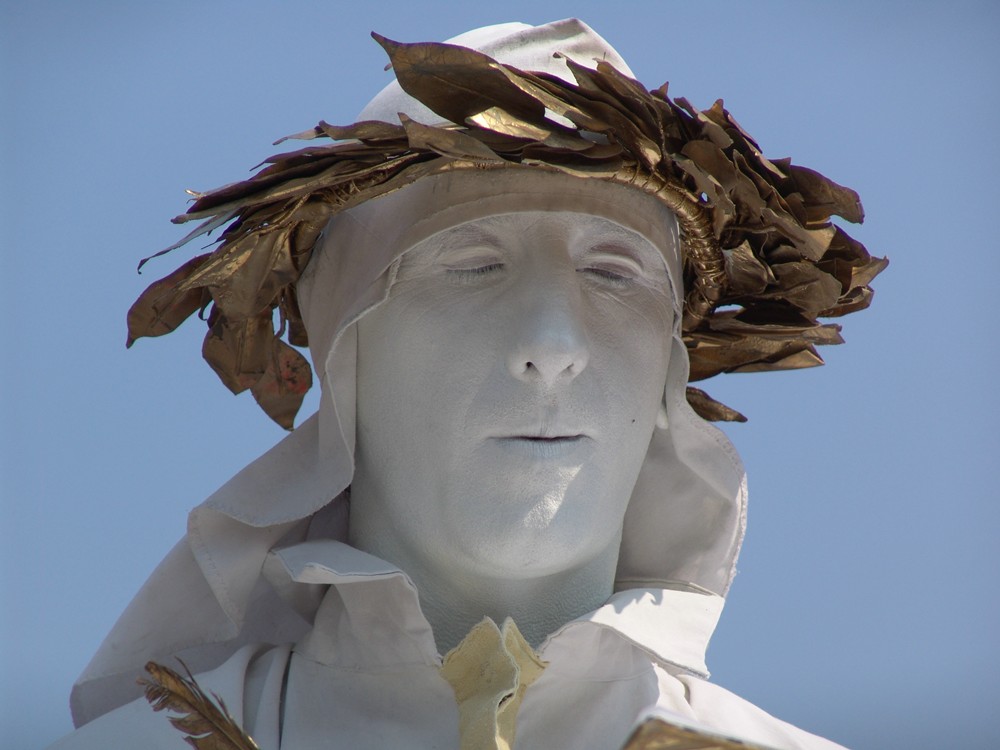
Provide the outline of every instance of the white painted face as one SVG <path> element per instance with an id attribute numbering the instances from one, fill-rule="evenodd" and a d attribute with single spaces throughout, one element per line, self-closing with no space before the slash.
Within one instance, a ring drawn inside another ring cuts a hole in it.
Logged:
<path id="1" fill-rule="evenodd" d="M 656 424 L 668 368 L 673 314 L 669 280 L 661 252 L 642 236 L 608 219 L 581 213 L 530 211 L 484 217 L 440 232 L 405 252 L 388 299 L 358 322 L 356 487 L 363 487 L 366 500 L 384 505 L 365 514 L 390 524 L 395 543 L 409 547 L 406 556 L 432 560 L 436 564 L 514 579 L 555 573 L 589 561 L 617 542 L 628 502 Z"/>

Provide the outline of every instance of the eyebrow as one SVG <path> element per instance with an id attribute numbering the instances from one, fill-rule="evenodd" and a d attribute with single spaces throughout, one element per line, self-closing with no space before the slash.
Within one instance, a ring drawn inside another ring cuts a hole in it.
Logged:
<path id="1" fill-rule="evenodd" d="M 489 231 L 479 223 L 469 223 L 450 228 L 437 235 L 436 240 L 437 247 L 435 256 L 442 252 L 453 250 L 472 245 L 477 245 L 497 247 L 499 243 L 495 234 Z"/>
<path id="2" fill-rule="evenodd" d="M 627 256 L 644 267 L 648 261 L 654 260 L 664 263 L 660 249 L 641 234 L 615 224 L 609 224 L 593 235 L 585 238 L 587 245 L 587 252 L 607 252 Z"/>

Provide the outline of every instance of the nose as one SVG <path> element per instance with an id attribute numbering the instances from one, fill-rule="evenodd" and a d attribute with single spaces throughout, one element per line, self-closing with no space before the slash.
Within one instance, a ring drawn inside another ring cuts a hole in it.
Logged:
<path id="1" fill-rule="evenodd" d="M 513 331 L 514 337 L 507 359 L 508 371 L 517 379 L 550 387 L 560 383 L 569 383 L 586 368 L 589 358 L 587 331 L 581 308 L 581 303 L 574 289 L 558 288 L 558 284 L 539 284 L 533 285 L 529 296 L 524 295 L 517 301 L 519 310 Z"/>

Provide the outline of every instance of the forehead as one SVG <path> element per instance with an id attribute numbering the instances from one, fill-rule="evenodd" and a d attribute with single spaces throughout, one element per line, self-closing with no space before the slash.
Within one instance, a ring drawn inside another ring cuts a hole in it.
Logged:
<path id="1" fill-rule="evenodd" d="M 664 261 L 664 255 L 673 248 L 658 248 L 639 232 L 605 217 L 574 211 L 518 211 L 472 219 L 443 229 L 425 240 L 406 250 L 406 255 L 413 253 L 440 253 L 476 246 L 483 246 L 503 250 L 530 249 L 539 245 L 564 247 L 573 254 L 599 248 L 608 251 L 619 250 L 657 257 Z"/>

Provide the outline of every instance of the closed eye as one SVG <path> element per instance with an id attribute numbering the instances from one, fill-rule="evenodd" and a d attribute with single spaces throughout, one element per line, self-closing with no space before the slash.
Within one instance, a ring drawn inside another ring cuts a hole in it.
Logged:
<path id="1" fill-rule="evenodd" d="M 579 271 L 597 279 L 601 283 L 608 284 L 618 287 L 626 287 L 631 285 L 636 281 L 634 276 L 630 271 L 612 269 L 601 267 L 586 267 Z"/>
<path id="2" fill-rule="evenodd" d="M 475 266 L 470 268 L 451 268 L 447 269 L 448 275 L 456 278 L 470 280 L 501 271 L 504 268 L 504 264 L 500 262 L 494 262 L 479 266 Z"/>

